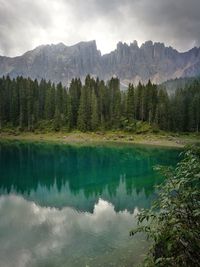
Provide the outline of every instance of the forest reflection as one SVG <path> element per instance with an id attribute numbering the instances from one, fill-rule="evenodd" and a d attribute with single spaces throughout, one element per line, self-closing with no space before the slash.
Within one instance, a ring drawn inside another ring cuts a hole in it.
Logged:
<path id="1" fill-rule="evenodd" d="M 174 165 L 178 160 L 179 150 L 166 149 L 162 149 L 151 147 L 146 148 L 142 146 L 110 146 L 112 147 L 98 146 L 94 147 L 44 144 L 40 143 L 21 143 L 17 142 L 5 143 L 1 142 L 0 147 L 0 194 L 19 194 L 40 204 L 46 206 L 54 206 L 58 207 L 69 206 L 82 210 L 91 211 L 100 197 L 114 204 L 116 210 L 132 210 L 136 207 L 148 207 L 155 194 L 155 185 L 160 184 L 164 179 L 152 169 L 154 165 Z"/>

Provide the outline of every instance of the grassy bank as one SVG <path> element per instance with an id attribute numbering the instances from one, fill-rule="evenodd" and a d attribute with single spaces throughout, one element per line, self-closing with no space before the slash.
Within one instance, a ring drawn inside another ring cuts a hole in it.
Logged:
<path id="1" fill-rule="evenodd" d="M 56 142 L 70 144 L 82 144 L 105 143 L 113 143 L 142 144 L 158 146 L 173 147 L 183 147 L 189 144 L 200 143 L 200 135 L 194 134 L 176 134 L 161 132 L 155 134 L 151 133 L 135 134 L 119 131 L 97 132 L 90 132 L 84 133 L 76 131 L 68 133 L 69 132 L 50 132 L 46 133 L 38 132 L 34 133 L 28 132 L 5 132 L 0 133 L 0 140 L 38 141 L 51 142 Z"/>

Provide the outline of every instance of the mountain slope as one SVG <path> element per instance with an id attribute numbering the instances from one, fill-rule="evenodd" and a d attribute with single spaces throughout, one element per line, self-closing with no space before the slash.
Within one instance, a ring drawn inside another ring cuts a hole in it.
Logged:
<path id="1" fill-rule="evenodd" d="M 159 88 L 165 88 L 169 94 L 170 94 L 174 93 L 177 89 L 182 88 L 188 87 L 192 85 L 196 80 L 196 82 L 200 82 L 200 76 L 195 76 L 197 77 L 189 77 L 172 79 L 162 83 L 162 84 L 159 85 Z"/>
<path id="2" fill-rule="evenodd" d="M 161 43 L 154 43 L 150 41 L 145 42 L 140 48 L 135 41 L 129 45 L 119 42 L 116 49 L 110 53 L 102 56 L 97 49 L 95 40 L 89 42 L 82 42 L 72 46 L 67 46 L 62 43 L 55 45 L 42 45 L 20 56 L 12 58 L 6 57 L 0 57 L 0 76 L 9 74 L 12 77 L 21 76 L 40 79 L 43 78 L 50 80 L 56 83 L 61 81 L 64 84 L 68 84 L 73 77 L 79 77 L 82 79 L 88 74 L 99 77 L 105 80 L 117 75 L 125 86 L 130 82 L 137 83 L 140 81 L 145 83 L 150 79 L 156 83 L 160 83 L 170 79 L 196 76 L 200 74 L 200 48 L 194 48 L 184 53 L 180 53 L 171 47 L 166 47 Z"/>

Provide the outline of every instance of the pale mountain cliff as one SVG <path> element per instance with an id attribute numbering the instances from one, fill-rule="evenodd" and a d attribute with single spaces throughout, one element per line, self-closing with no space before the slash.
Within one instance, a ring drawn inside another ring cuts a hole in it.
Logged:
<path id="1" fill-rule="evenodd" d="M 170 79 L 196 76 L 200 74 L 200 48 L 194 48 L 186 52 L 181 53 L 171 47 L 167 47 L 162 43 L 154 43 L 150 41 L 145 42 L 140 48 L 135 40 L 129 45 L 125 43 L 119 42 L 116 49 L 110 53 L 103 56 L 97 48 L 95 40 L 87 42 L 81 42 L 72 46 L 67 46 L 62 43 L 55 45 L 43 45 L 38 47 L 31 51 L 29 51 L 22 55 L 14 58 L 0 56 L 0 76 L 7 75 L 14 77 L 21 75 L 25 77 L 30 77 L 33 79 L 40 79 L 44 78 L 56 83 L 61 82 L 66 85 L 75 77 L 80 77 L 82 80 L 88 74 L 106 80 L 114 76 L 118 76 L 122 84 L 126 85 L 130 82 L 136 84 L 140 81 L 145 83 L 150 79 L 156 83 L 160 83 Z"/>

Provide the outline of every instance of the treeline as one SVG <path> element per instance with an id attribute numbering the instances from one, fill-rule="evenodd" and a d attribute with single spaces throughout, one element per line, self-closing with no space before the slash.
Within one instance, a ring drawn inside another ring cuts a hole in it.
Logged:
<path id="1" fill-rule="evenodd" d="M 171 131 L 191 131 L 189 132 L 199 131 L 200 121 L 200 83 L 196 80 L 189 86 L 185 88 L 176 90 L 175 94 L 171 96 L 168 95 L 165 89 L 160 89 L 149 81 L 147 85 L 142 85 L 140 82 L 136 88 L 131 84 L 126 92 L 120 92 L 120 82 L 118 78 L 113 78 L 106 83 L 97 79 L 91 78 L 88 74 L 83 85 L 79 79 L 72 79 L 69 88 L 66 88 L 60 83 L 56 85 L 44 80 L 39 81 L 21 77 L 11 80 L 9 76 L 0 78 L 0 129 L 7 127 L 16 127 L 20 130 L 24 130 L 33 131 L 41 127 L 53 129 L 57 131 L 61 129 L 69 131 L 75 129 L 82 131 L 90 131 L 116 129 L 121 129 L 129 131 L 136 131 L 138 121 L 148 122 L 153 127 Z"/>

